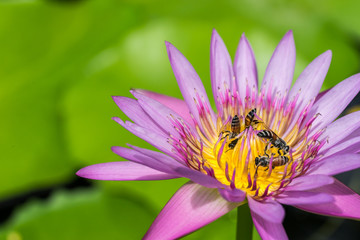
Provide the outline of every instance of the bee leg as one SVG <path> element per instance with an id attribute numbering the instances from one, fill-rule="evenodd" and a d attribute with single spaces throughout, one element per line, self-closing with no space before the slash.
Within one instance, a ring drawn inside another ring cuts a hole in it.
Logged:
<path id="1" fill-rule="evenodd" d="M 266 172 L 269 168 L 269 165 L 265 170 Z"/>
<path id="2" fill-rule="evenodd" d="M 222 140 L 229 136 L 230 135 L 230 131 L 223 131 L 227 133 L 224 137 L 221 138 L 221 140 Z"/>
<path id="3" fill-rule="evenodd" d="M 254 177 L 258 177 L 257 176 L 258 173 L 257 173 L 259 165 L 259 163 L 256 167 L 255 173 Z"/>
<path id="4" fill-rule="evenodd" d="M 276 166 L 272 166 L 272 169 L 276 168 L 274 167 Z"/>
<path id="5" fill-rule="evenodd" d="M 280 157 L 280 155 L 283 156 L 286 154 L 280 152 L 280 149 L 278 149 L 278 153 Z"/>
<path id="6" fill-rule="evenodd" d="M 268 149 L 268 146 L 270 145 L 266 145 L 264 151 L 264 155 L 268 155 L 267 156 L 269 155 L 266 153 Z"/>

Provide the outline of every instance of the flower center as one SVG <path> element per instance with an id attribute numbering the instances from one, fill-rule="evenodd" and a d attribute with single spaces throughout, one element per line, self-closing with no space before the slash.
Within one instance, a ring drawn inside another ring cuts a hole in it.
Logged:
<path id="1" fill-rule="evenodd" d="M 173 122 L 182 139 L 172 138 L 171 143 L 183 161 L 191 168 L 204 173 L 215 178 L 222 183 L 232 188 L 240 189 L 255 198 L 262 198 L 280 193 L 283 187 L 290 183 L 296 177 L 302 175 L 317 158 L 318 150 L 326 143 L 317 140 L 323 131 L 320 131 L 309 138 L 309 131 L 312 123 L 317 116 L 313 117 L 305 123 L 312 101 L 295 117 L 297 96 L 285 106 L 286 97 L 275 96 L 273 100 L 262 92 L 257 98 L 253 88 L 253 94 L 249 90 L 244 103 L 239 99 L 237 94 L 228 92 L 217 102 L 221 104 L 223 110 L 217 114 L 216 119 L 212 118 L 208 107 L 202 102 L 200 96 L 195 100 L 198 107 L 200 122 L 195 121 L 195 130 L 174 118 Z"/>

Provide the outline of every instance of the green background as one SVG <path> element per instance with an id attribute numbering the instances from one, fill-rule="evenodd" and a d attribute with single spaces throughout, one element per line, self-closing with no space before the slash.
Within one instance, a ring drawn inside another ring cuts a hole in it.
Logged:
<path id="1" fill-rule="evenodd" d="M 360 54 L 360 1 L 310 1 L 261 0 L 227 1 L 205 0 L 163 1 L 130 0 L 118 1 L 25 1 L 0 1 L 0 205 L 5 212 L 13 206 L 16 199 L 23 199 L 13 210 L 0 227 L 0 239 L 14 240 L 29 239 L 140 239 L 162 207 L 172 195 L 186 180 L 182 179 L 153 182 L 109 182 L 91 181 L 91 187 L 64 187 L 76 181 L 75 171 L 87 165 L 121 160 L 109 150 L 111 146 L 123 146 L 127 143 L 143 146 L 148 146 L 110 119 L 114 116 L 125 117 L 112 100 L 111 95 L 130 96 L 129 88 L 143 88 L 174 96 L 181 97 L 167 57 L 164 41 L 172 42 L 189 60 L 197 71 L 210 95 L 209 52 L 212 28 L 218 29 L 233 59 L 241 34 L 245 32 L 255 52 L 260 77 L 262 77 L 268 61 L 278 42 L 289 29 L 293 30 L 297 49 L 296 78 L 312 59 L 328 49 L 333 50 L 333 61 L 322 89 L 327 89 L 347 77 L 359 72 Z M 234 239 L 236 212 L 232 212 L 194 234 L 189 235 L 184 239 Z M 37 191 L 45 191 L 48 195 L 39 197 Z"/>

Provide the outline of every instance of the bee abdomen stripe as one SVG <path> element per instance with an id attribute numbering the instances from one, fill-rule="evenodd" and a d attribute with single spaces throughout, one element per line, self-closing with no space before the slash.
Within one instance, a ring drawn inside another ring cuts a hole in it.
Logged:
<path id="1" fill-rule="evenodd" d="M 271 132 L 269 131 L 264 130 L 262 131 L 257 134 L 259 137 L 266 138 L 271 138 L 272 136 Z"/>

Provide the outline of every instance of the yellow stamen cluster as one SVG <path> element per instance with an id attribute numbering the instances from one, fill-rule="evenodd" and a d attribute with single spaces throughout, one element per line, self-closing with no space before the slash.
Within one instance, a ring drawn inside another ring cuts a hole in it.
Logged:
<path id="1" fill-rule="evenodd" d="M 173 145 L 189 167 L 213 177 L 222 183 L 232 188 L 240 189 L 255 198 L 261 198 L 278 193 L 285 186 L 294 178 L 304 173 L 316 156 L 319 149 L 323 144 L 316 140 L 321 133 L 316 134 L 309 139 L 308 134 L 311 123 L 315 117 L 306 123 L 304 123 L 307 113 L 308 106 L 303 110 L 297 120 L 291 123 L 295 102 L 291 103 L 285 108 L 283 102 L 279 101 L 271 106 L 264 106 L 263 101 L 247 101 L 242 106 L 228 100 L 229 104 L 225 104 L 222 112 L 214 120 L 206 109 L 199 107 L 199 115 L 200 121 L 195 121 L 195 129 L 182 125 L 178 129 L 182 136 L 181 140 L 173 141 Z M 278 137 L 285 141 L 290 150 L 287 152 L 273 145 L 269 139 L 259 137 L 258 133 L 264 129 L 272 132 Z M 253 107 L 258 108 L 254 118 L 255 120 L 250 126 L 246 126 L 245 119 L 247 115 Z M 240 128 L 239 133 L 233 134 L 232 120 L 236 114 L 239 119 Z M 255 159 L 265 157 L 268 161 L 265 165 L 255 164 Z M 287 158 L 286 162 L 278 158 Z"/>

